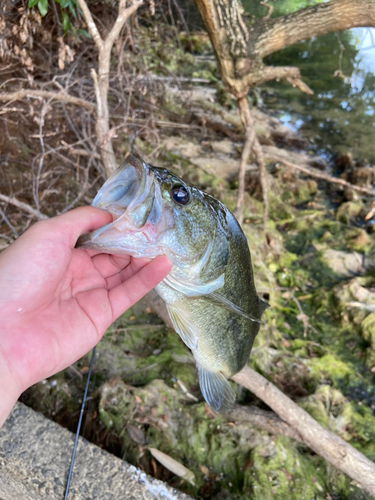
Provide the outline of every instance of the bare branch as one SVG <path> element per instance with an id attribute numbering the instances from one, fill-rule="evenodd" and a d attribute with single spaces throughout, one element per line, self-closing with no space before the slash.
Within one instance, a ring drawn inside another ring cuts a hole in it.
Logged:
<path id="1" fill-rule="evenodd" d="M 267 14 L 262 18 L 265 20 L 269 19 L 273 12 L 274 8 L 273 6 L 268 4 L 267 1 L 267 0 L 263 1 L 261 1 L 260 4 L 261 5 L 267 8 L 268 10 Z"/>
<path id="2" fill-rule="evenodd" d="M 38 212 L 38 211 L 27 204 L 18 200 L 18 199 L 13 196 L 10 197 L 2 194 L 0 194 L 0 200 L 13 205 L 22 210 L 26 212 L 36 218 L 41 220 L 45 220 L 49 218 L 48 216 L 42 213 Z"/>
<path id="3" fill-rule="evenodd" d="M 303 441 L 298 431 L 285 422 L 273 412 L 263 410 L 255 406 L 249 407 L 239 405 L 235 405 L 234 408 L 224 413 L 226 418 L 239 422 L 246 423 L 247 425 L 254 426 L 271 434 L 282 435 L 293 439 L 302 443 Z"/>
<path id="4" fill-rule="evenodd" d="M 336 184 L 353 189 L 354 190 L 363 194 L 375 196 L 375 190 L 355 185 L 349 182 L 342 179 L 333 177 L 325 173 L 321 172 L 289 162 L 280 157 L 266 154 L 266 156 L 269 160 L 282 163 L 287 166 L 294 169 L 298 170 L 312 177 L 324 180 L 328 182 Z"/>
<path id="5" fill-rule="evenodd" d="M 236 208 L 234 214 L 241 226 L 243 222 L 243 209 L 244 199 L 246 166 L 248 162 L 253 144 L 256 137 L 246 96 L 242 98 L 238 100 L 238 104 L 241 118 L 245 131 L 245 142 L 243 146 L 239 171 L 238 176 L 238 191 Z"/>
<path id="6" fill-rule="evenodd" d="M 86 0 L 78 0 L 79 5 L 82 10 L 84 17 L 87 23 L 88 29 L 88 30 L 94 41 L 99 51 L 103 46 L 103 40 L 100 35 L 95 23 L 93 19 L 90 11 L 85 1 Z"/>
<path id="7" fill-rule="evenodd" d="M 83 99 L 78 98 L 67 94 L 62 92 L 55 92 L 39 90 L 29 90 L 25 89 L 14 92 L 8 93 L 0 93 L 0 101 L 11 101 L 25 99 L 23 98 L 28 97 L 37 99 L 41 98 L 59 101 L 77 105 L 77 106 L 81 106 L 87 109 L 92 113 L 95 109 L 95 105 Z"/>
<path id="8" fill-rule="evenodd" d="M 98 75 L 93 68 L 91 74 L 94 82 L 97 106 L 96 132 L 102 158 L 107 176 L 110 176 L 117 166 L 112 144 L 112 138 L 115 131 L 110 129 L 109 120 L 108 100 L 109 80 L 111 52 L 114 44 L 119 35 L 122 28 L 129 17 L 143 4 L 143 0 L 135 0 L 132 6 L 125 8 L 126 0 L 120 0 L 118 14 L 116 21 L 106 38 L 103 40 L 98 31 L 85 0 L 78 0 L 88 26 L 89 31 L 95 42 L 99 52 L 98 65 Z"/>
<path id="9" fill-rule="evenodd" d="M 308 414 L 263 376 L 246 366 L 242 371 L 231 378 L 235 381 L 248 389 L 263 401 L 278 414 L 280 418 L 294 428 L 309 447 L 359 484 L 362 488 L 375 497 L 375 464 L 368 459 L 353 447 L 335 434 L 325 429 Z"/>
<path id="10" fill-rule="evenodd" d="M 19 235 L 19 234 L 3 211 L 2 211 L 0 207 L 0 215 L 3 221 L 7 224 L 9 228 L 17 238 Z"/>
<path id="11" fill-rule="evenodd" d="M 107 50 L 111 50 L 114 43 L 119 35 L 122 28 L 127 20 L 133 13 L 137 11 L 139 7 L 143 4 L 143 0 L 139 0 L 134 2 L 132 6 L 125 9 L 126 0 L 120 0 L 119 5 L 119 13 L 115 23 L 112 28 L 105 40 L 105 45 L 107 46 Z"/>
<path id="12" fill-rule="evenodd" d="M 243 218 L 243 210 L 245 183 L 245 173 L 251 149 L 252 150 L 258 164 L 260 181 L 262 190 L 263 204 L 264 208 L 263 217 L 263 226 L 265 230 L 268 214 L 268 189 L 267 174 L 262 149 L 256 136 L 254 124 L 251 114 L 247 98 L 243 97 L 238 100 L 240 115 L 245 131 L 245 141 L 242 152 L 239 173 L 239 181 L 237 203 L 235 213 L 235 215 L 241 225 L 242 224 Z"/>
<path id="13" fill-rule="evenodd" d="M 306 93 L 311 95 L 315 93 L 302 81 L 300 71 L 297 67 L 269 66 L 264 66 L 261 70 L 247 75 L 244 79 L 249 86 L 255 86 L 260 84 L 266 81 L 275 80 L 280 81 L 278 80 L 284 79 L 293 86 L 297 86 L 301 90 Z"/>
<path id="14" fill-rule="evenodd" d="M 312 37 L 356 27 L 375 27 L 375 0 L 334 0 L 326 2 L 299 10 L 293 13 L 282 16 L 257 23 L 257 39 L 253 41 L 255 46 L 252 50 L 262 58 L 286 47 L 305 39 L 308 39 Z"/>

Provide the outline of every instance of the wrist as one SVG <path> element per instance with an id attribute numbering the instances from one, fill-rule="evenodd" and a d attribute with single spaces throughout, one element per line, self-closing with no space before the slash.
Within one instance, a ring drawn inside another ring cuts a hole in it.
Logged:
<path id="1" fill-rule="evenodd" d="M 14 379 L 12 372 L 6 360 L 2 355 L 0 346 L 0 427 L 2 426 L 22 392 L 22 390 L 19 385 Z"/>

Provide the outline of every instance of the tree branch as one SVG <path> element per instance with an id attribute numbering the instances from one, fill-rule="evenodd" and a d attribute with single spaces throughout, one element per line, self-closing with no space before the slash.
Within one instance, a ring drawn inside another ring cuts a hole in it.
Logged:
<path id="1" fill-rule="evenodd" d="M 242 152 L 239 173 L 239 179 L 237 203 L 235 213 L 235 215 L 241 225 L 242 224 L 243 218 L 243 210 L 245 183 L 245 172 L 251 150 L 252 150 L 258 164 L 260 181 L 262 190 L 263 204 L 264 208 L 263 219 L 263 225 L 265 230 L 266 223 L 268 216 L 268 191 L 267 174 L 262 149 L 256 136 L 255 129 L 248 102 L 247 97 L 243 97 L 238 100 L 240 115 L 245 131 L 245 141 Z"/>
<path id="2" fill-rule="evenodd" d="M 294 169 L 298 170 L 312 177 L 324 180 L 328 182 L 336 184 L 353 189 L 354 190 L 363 194 L 375 196 L 375 190 L 355 185 L 349 182 L 342 179 L 333 177 L 325 173 L 316 171 L 309 168 L 298 165 L 290 162 L 280 157 L 266 154 L 266 156 L 269 160 L 282 163 L 287 166 Z"/>
<path id="3" fill-rule="evenodd" d="M 126 0 L 120 0 L 119 5 L 118 16 L 115 23 L 112 28 L 105 40 L 105 44 L 108 44 L 109 51 L 112 49 L 113 45 L 120 33 L 120 32 L 126 21 L 131 15 L 137 11 L 139 7 L 143 4 L 143 0 L 139 0 L 133 3 L 133 5 L 125 9 Z"/>
<path id="4" fill-rule="evenodd" d="M 2 194 L 0 194 L 0 200 L 13 205 L 22 210 L 26 212 L 39 220 L 45 220 L 49 218 L 48 216 L 38 211 L 27 204 L 18 200 L 18 199 L 13 196 L 10 197 Z"/>
<path id="5" fill-rule="evenodd" d="M 92 112 L 95 110 L 95 105 L 83 99 L 78 98 L 61 92 L 55 92 L 39 90 L 29 90 L 20 90 L 15 92 L 7 93 L 0 93 L 0 101 L 7 101 L 20 100 L 26 97 L 35 98 L 41 98 L 60 101 L 73 104 L 84 107 L 89 111 Z"/>
<path id="6" fill-rule="evenodd" d="M 84 18 L 86 21 L 88 28 L 88 30 L 94 41 L 99 51 L 101 49 L 103 45 L 103 40 L 100 35 L 96 25 L 93 19 L 90 11 L 85 1 L 86 0 L 78 0 L 78 3 L 83 13 Z"/>
<path id="7" fill-rule="evenodd" d="M 278 435 L 283 435 L 300 442 L 304 442 L 303 441 L 298 431 L 285 422 L 274 413 L 270 411 L 266 411 L 254 406 L 248 407 L 247 406 L 235 405 L 233 409 L 226 411 L 224 414 L 226 418 L 252 426 L 254 426 L 271 434 Z"/>
<path id="8" fill-rule="evenodd" d="M 294 428 L 309 447 L 359 484 L 362 488 L 375 497 L 375 464 L 338 436 L 325 429 L 319 424 L 306 412 L 285 395 L 275 386 L 263 376 L 246 366 L 242 371 L 231 378 L 236 382 L 245 387 L 258 397 L 277 413 L 282 420 Z"/>
<path id="9" fill-rule="evenodd" d="M 254 47 L 249 50 L 257 54 L 262 58 L 284 48 L 300 41 L 332 32 L 344 30 L 356 27 L 375 27 L 375 0 L 331 0 L 331 1 L 305 8 L 293 13 L 275 18 L 257 22 L 256 28 L 257 38 L 254 42 Z"/>
<path id="10" fill-rule="evenodd" d="M 109 177 L 117 167 L 112 141 L 114 131 L 110 130 L 108 101 L 109 79 L 111 53 L 113 45 L 126 21 L 143 3 L 143 0 L 134 1 L 133 5 L 126 9 L 126 0 L 120 0 L 118 14 L 116 21 L 108 35 L 104 40 L 101 38 L 87 5 L 85 0 L 77 0 L 80 6 L 88 26 L 89 31 L 93 38 L 99 51 L 98 66 L 98 76 L 93 68 L 91 73 L 94 83 L 97 105 L 96 132 L 102 159 L 107 177 Z"/>
<path id="11" fill-rule="evenodd" d="M 279 80 L 284 79 L 288 81 L 293 87 L 297 86 L 302 91 L 310 95 L 315 93 L 302 81 L 300 72 L 299 68 L 295 67 L 271 66 L 264 66 L 258 71 L 249 74 L 244 78 L 246 82 L 249 86 L 255 86 L 262 83 L 266 81 L 275 80 Z"/>

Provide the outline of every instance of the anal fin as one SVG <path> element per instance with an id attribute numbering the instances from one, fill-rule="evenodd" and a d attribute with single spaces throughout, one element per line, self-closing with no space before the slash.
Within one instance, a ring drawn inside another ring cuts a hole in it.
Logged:
<path id="1" fill-rule="evenodd" d="M 221 372 L 210 372 L 197 363 L 199 381 L 201 390 L 204 397 L 208 404 L 216 411 L 224 411 L 230 408 L 236 400 L 236 395 L 229 382 Z"/>

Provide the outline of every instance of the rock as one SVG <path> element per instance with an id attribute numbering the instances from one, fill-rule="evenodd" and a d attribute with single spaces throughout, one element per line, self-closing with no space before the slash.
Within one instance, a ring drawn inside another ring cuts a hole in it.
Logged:
<path id="1" fill-rule="evenodd" d="M 327 166 L 327 164 L 323 158 L 319 156 L 313 156 L 309 161 L 309 165 L 313 167 L 323 171 L 326 170 Z"/>
<path id="2" fill-rule="evenodd" d="M 361 199 L 354 201 L 349 201 L 341 204 L 337 211 L 336 218 L 341 222 L 348 224 L 352 221 L 361 216 L 363 209 L 363 204 Z"/>
<path id="3" fill-rule="evenodd" d="M 348 153 L 340 155 L 335 161 L 336 167 L 343 169 L 345 171 L 349 169 L 353 168 L 354 164 L 353 160 L 352 155 L 349 151 Z"/>
<path id="4" fill-rule="evenodd" d="M 13 500 L 17 499 L 30 500 L 61 500 L 64 496 L 65 486 L 75 437 L 72 433 L 18 402 L 0 431 L 0 500 Z M 69 500 L 114 500 L 119 499 L 150 500 L 163 498 L 173 500 L 188 500 L 190 497 L 147 475 L 139 469 L 91 444 L 80 437 L 70 489 Z"/>
<path id="5" fill-rule="evenodd" d="M 375 262 L 362 254 L 355 252 L 350 253 L 333 249 L 329 249 L 324 252 L 323 258 L 327 265 L 339 276 L 344 278 L 351 277 L 364 273 L 369 270 L 375 269 Z"/>
<path id="6" fill-rule="evenodd" d="M 233 142 L 227 139 L 220 141 L 215 141 L 211 143 L 211 146 L 214 152 L 228 154 L 228 155 L 233 153 L 234 149 L 233 144 Z"/>

